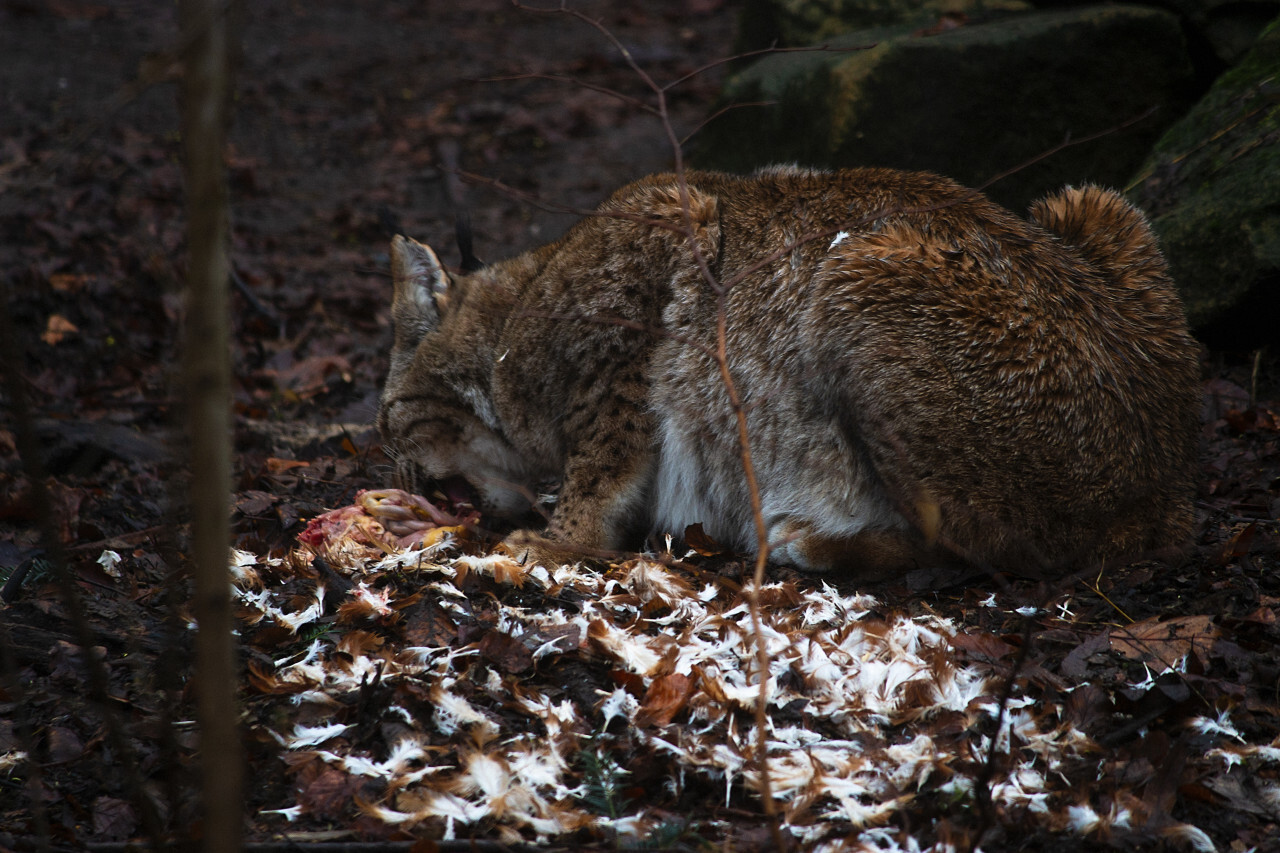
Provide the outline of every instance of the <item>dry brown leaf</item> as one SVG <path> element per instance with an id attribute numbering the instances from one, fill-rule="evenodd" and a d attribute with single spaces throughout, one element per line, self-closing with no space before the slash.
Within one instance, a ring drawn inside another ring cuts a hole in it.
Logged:
<path id="1" fill-rule="evenodd" d="M 1223 417 L 1231 428 L 1241 433 L 1259 431 L 1275 431 L 1280 430 L 1280 422 L 1274 412 L 1264 407 L 1257 406 L 1244 410 L 1232 410 L 1225 413 Z"/>
<path id="2" fill-rule="evenodd" d="M 979 658 L 994 662 L 1000 660 L 1015 651 L 1015 647 L 1005 642 L 989 632 L 979 631 L 957 632 L 951 639 L 952 646 L 965 651 L 972 657 Z"/>
<path id="3" fill-rule="evenodd" d="M 363 784 L 362 779 L 347 774 L 330 767 L 323 767 L 315 778 L 309 780 L 300 786 L 298 802 L 306 812 L 322 819 L 336 820 L 345 816 L 355 794 L 359 792 Z"/>
<path id="4" fill-rule="evenodd" d="M 1231 537 L 1225 545 L 1218 559 L 1219 565 L 1226 565 L 1235 559 L 1249 553 L 1257 528 L 1256 524 L 1249 523 L 1233 533 Z"/>
<path id="5" fill-rule="evenodd" d="M 309 462 L 271 457 L 266 460 L 266 467 L 268 471 L 273 474 L 281 473 L 296 468 L 310 467 Z"/>
<path id="6" fill-rule="evenodd" d="M 80 291 L 89 280 L 89 276 L 85 274 L 56 273 L 49 276 L 50 287 L 56 292 L 63 293 L 74 293 Z"/>
<path id="7" fill-rule="evenodd" d="M 514 674 L 527 671 L 533 667 L 532 653 L 522 642 L 508 634 L 497 631 L 488 631 L 476 645 L 481 656 L 505 672 Z"/>
<path id="8" fill-rule="evenodd" d="M 126 801 L 111 797 L 103 796 L 95 799 L 93 806 L 93 830 L 95 839 L 121 839 L 129 837 L 136 831 L 138 822 L 132 806 Z"/>
<path id="9" fill-rule="evenodd" d="M 1172 618 L 1164 621 L 1154 618 L 1113 630 L 1110 635 L 1111 649 L 1131 659 L 1139 660 L 1165 668 L 1192 653 L 1207 663 L 1207 653 L 1221 633 L 1209 615 L 1197 615 Z"/>
<path id="10" fill-rule="evenodd" d="M 54 726 L 47 731 L 47 747 L 50 760 L 59 763 L 72 761 L 80 757 L 84 750 L 81 740 L 73 730 L 64 726 Z"/>
<path id="11" fill-rule="evenodd" d="M 688 526 L 684 532 L 684 540 L 686 545 L 701 556 L 715 556 L 723 553 L 726 549 L 705 533 L 701 523 L 695 523 Z"/>
<path id="12" fill-rule="evenodd" d="M 407 645 L 415 647 L 445 646 L 457 641 L 457 626 L 446 610 L 433 600 L 424 598 L 417 601 L 413 607 L 405 610 L 405 621 L 404 635 Z"/>
<path id="13" fill-rule="evenodd" d="M 650 684 L 636 718 L 636 725 L 643 727 L 651 725 L 662 726 L 668 725 L 685 706 L 693 692 L 694 682 L 689 676 L 673 673 L 655 679 Z"/>
<path id="14" fill-rule="evenodd" d="M 1260 607 L 1243 617 L 1243 621 L 1264 625 L 1274 625 L 1277 620 L 1275 611 L 1270 607 Z"/>
<path id="15" fill-rule="evenodd" d="M 65 339 L 80 332 L 76 326 L 60 314 L 51 314 L 47 321 L 46 328 L 41 337 L 42 341 L 52 346 L 60 343 Z"/>

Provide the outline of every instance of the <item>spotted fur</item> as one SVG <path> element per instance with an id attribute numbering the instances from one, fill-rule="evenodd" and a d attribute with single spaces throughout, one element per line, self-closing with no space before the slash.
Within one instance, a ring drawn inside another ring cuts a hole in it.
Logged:
<path id="1" fill-rule="evenodd" d="M 1093 187 L 1067 189 L 1033 206 L 1029 221 L 1016 217 L 975 192 L 934 175 L 867 169 L 826 173 L 779 167 L 747 177 L 708 173 L 651 176 L 623 188 L 555 243 L 468 275 L 448 275 L 428 247 L 397 237 L 392 247 L 396 336 L 378 424 L 405 480 L 463 474 L 477 487 L 488 512 L 515 513 L 544 478 L 563 482 L 546 534 L 519 532 L 509 542 L 540 557 L 549 549 L 611 549 L 637 545 L 629 531 L 680 534 L 692 523 L 729 545 L 751 550 L 757 541 L 733 411 L 715 356 L 721 318 L 730 372 L 748 414 L 750 446 L 774 560 L 813 570 L 843 567 L 870 574 L 950 557 L 1013 570 L 1058 570 L 1183 542 L 1189 531 L 1197 436 L 1198 351 L 1150 230 L 1139 212 L 1114 193 Z"/>

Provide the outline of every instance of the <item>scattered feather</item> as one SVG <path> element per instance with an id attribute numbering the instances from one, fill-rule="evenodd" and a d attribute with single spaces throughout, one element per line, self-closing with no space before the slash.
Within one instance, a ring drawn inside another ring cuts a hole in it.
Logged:
<path id="1" fill-rule="evenodd" d="M 99 557 L 97 561 L 107 575 L 114 578 L 118 578 L 121 576 L 118 567 L 121 561 L 120 555 L 116 552 L 112 550 L 104 550 Z"/>
<path id="2" fill-rule="evenodd" d="M 629 806 L 621 788 L 604 789 L 600 768 L 623 767 L 642 754 L 656 795 L 675 799 L 694 780 L 720 788 L 726 807 L 761 791 L 756 714 L 763 679 L 769 775 L 787 832 L 811 850 L 943 851 L 948 844 L 925 845 L 900 826 L 913 801 L 924 794 L 942 802 L 970 803 L 995 743 L 998 770 L 984 783 L 999 813 L 1040 821 L 1046 829 L 1087 837 L 1142 825 L 1151 818 L 1149 806 L 1120 792 L 1083 796 L 1069 788 L 1065 772 L 1095 760 L 1095 744 L 1053 707 L 1019 687 L 1000 708 L 1000 673 L 961 654 L 955 625 L 942 617 L 889 614 L 869 595 L 842 595 L 828 583 L 805 589 L 794 582 L 766 584 L 758 634 L 743 590 L 692 580 L 677 568 L 641 557 L 600 572 L 585 564 L 522 566 L 504 554 L 455 553 L 461 540 L 445 533 L 433 544 L 346 551 L 342 536 L 324 540 L 331 568 L 350 579 L 336 623 L 326 611 L 325 585 L 308 572 L 310 558 L 271 561 L 248 554 L 233 555 L 236 596 L 245 624 L 278 625 L 293 633 L 323 620 L 327 630 L 293 653 L 254 667 L 267 699 L 286 695 L 273 714 L 289 734 L 271 731 L 292 767 L 322 763 L 384 793 L 357 806 L 368 818 L 409 831 L 427 823 L 446 839 L 485 833 L 509 845 L 584 832 L 640 839 L 667 823 L 644 802 Z M 1191 720 L 1191 729 L 1210 742 L 1201 760 L 1206 775 L 1280 763 L 1280 742 L 1252 745 L 1226 713 Z M 395 736 L 380 747 L 350 736 L 353 696 L 374 686 L 395 691 L 395 701 L 362 706 L 361 729 Z M 586 691 L 542 677 L 564 662 L 612 675 L 614 686 Z M 417 525 L 414 509 L 375 503 L 350 536 L 368 537 L 368 519 Z M 1169 840 L 1192 850 L 1208 849 L 1204 833 L 1185 825 L 1169 829 Z M 1280 800 L 1280 789 L 1270 784 L 1256 791 L 1259 803 Z M 769 651 L 769 671 L 759 671 L 756 637 Z M 391 628 L 414 641 L 386 642 Z M 301 805 L 269 812 L 292 818 Z M 994 594 L 979 606 L 996 607 Z"/>
<path id="3" fill-rule="evenodd" d="M 297 749 L 313 747 L 344 734 L 355 726 L 350 725 L 334 724 L 323 726 L 306 726 L 299 724 L 294 727 L 292 736 L 282 739 L 282 744 L 291 749 Z"/>

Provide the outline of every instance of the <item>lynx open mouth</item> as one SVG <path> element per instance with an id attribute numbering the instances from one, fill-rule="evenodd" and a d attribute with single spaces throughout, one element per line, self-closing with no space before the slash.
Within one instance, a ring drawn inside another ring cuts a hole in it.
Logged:
<path id="1" fill-rule="evenodd" d="M 438 480 L 429 480 L 428 484 L 431 494 L 426 496 L 433 500 L 439 499 L 445 501 L 454 515 L 463 516 L 478 509 L 480 505 L 477 491 L 463 476 L 456 475 Z"/>
<path id="2" fill-rule="evenodd" d="M 542 481 L 532 486 L 498 480 L 488 484 L 478 484 L 463 475 L 453 475 L 449 477 L 422 479 L 422 495 L 434 503 L 447 507 L 453 514 L 462 517 L 473 513 L 482 519 L 485 527 L 493 532 L 506 531 L 520 527 L 541 528 L 549 522 L 561 484 L 559 480 Z M 510 503 L 503 505 L 502 497 L 510 498 Z M 504 488 L 489 488 L 485 486 L 499 486 Z"/>

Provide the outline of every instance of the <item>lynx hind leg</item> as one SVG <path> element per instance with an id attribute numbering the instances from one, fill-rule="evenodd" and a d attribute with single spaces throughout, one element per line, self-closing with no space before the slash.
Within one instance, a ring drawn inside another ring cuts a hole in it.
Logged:
<path id="1" fill-rule="evenodd" d="M 866 580 L 880 580 L 918 568 L 929 560 L 932 556 L 913 531 L 888 528 L 868 528 L 849 535 L 831 535 L 816 533 L 804 523 L 789 519 L 775 524 L 770 531 L 771 561 L 807 572 L 815 573 L 837 571 L 846 572 Z"/>

